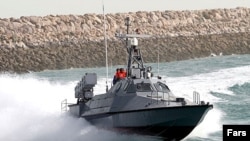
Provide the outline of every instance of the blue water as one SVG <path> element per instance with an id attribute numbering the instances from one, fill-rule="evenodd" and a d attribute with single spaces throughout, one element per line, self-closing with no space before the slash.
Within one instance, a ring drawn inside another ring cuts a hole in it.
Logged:
<path id="1" fill-rule="evenodd" d="M 74 94 L 74 86 L 86 72 L 96 72 L 98 75 L 98 83 L 94 90 L 95 94 L 99 94 L 105 92 L 106 71 L 105 68 L 80 68 L 78 69 L 56 70 L 48 70 L 40 72 L 32 72 L 25 74 L 11 74 L 5 73 L 0 75 L 0 140 L 11 141 L 53 141 L 57 140 L 64 141 L 115 141 L 119 140 L 142 141 L 160 140 L 134 135 L 122 135 L 109 131 L 98 129 L 87 122 L 83 119 L 75 119 L 61 113 L 61 100 L 66 99 L 71 103 L 75 103 Z M 198 91 L 201 95 L 201 100 L 212 103 L 214 107 L 207 115 L 202 123 L 194 129 L 192 133 L 183 140 L 188 141 L 222 141 L 222 124 L 250 124 L 250 115 L 249 111 L 250 101 L 250 55 L 232 55 L 230 56 L 220 56 L 165 63 L 159 63 L 159 73 L 158 75 L 157 63 L 150 63 L 145 65 L 152 65 L 155 76 L 161 75 L 168 85 L 174 94 L 192 100 L 192 91 Z M 109 84 L 116 68 L 121 66 L 113 66 L 109 68 L 109 78 Z"/>

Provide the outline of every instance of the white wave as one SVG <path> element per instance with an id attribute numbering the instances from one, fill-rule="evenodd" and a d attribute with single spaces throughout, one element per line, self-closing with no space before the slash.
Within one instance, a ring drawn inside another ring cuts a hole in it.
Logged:
<path id="1" fill-rule="evenodd" d="M 189 97 L 192 101 L 192 95 L 193 91 L 198 91 L 200 94 L 202 100 L 209 101 L 213 102 L 213 101 L 217 102 L 218 98 L 214 97 L 209 93 L 214 92 L 216 92 L 224 94 L 233 95 L 233 92 L 228 89 L 228 88 L 233 86 L 234 85 L 238 84 L 240 85 L 245 83 L 246 82 L 250 82 L 250 66 L 244 66 L 242 67 L 232 68 L 226 69 L 222 69 L 218 71 L 214 72 L 195 75 L 191 76 L 183 77 L 164 77 L 164 78 L 172 91 L 176 94 L 182 96 L 184 96 L 182 95 Z"/>
<path id="2" fill-rule="evenodd" d="M 205 117 L 202 123 L 197 126 L 185 139 L 186 139 L 194 137 L 198 137 L 207 138 L 211 135 L 210 134 L 218 131 L 222 131 L 221 118 L 223 116 L 223 112 L 220 110 L 215 108 L 211 110 L 210 110 Z"/>
<path id="3" fill-rule="evenodd" d="M 43 123 L 44 125 L 47 121 L 51 123 L 55 115 L 56 117 L 60 112 L 60 104 L 61 100 L 65 97 L 67 93 L 72 93 L 71 89 L 72 85 L 71 84 L 65 85 L 56 84 L 52 84 L 47 81 L 43 80 L 39 80 L 31 78 L 25 78 L 17 76 L 1 75 L 0 78 L 0 97 L 1 95 L 0 104 L 0 140 L 28 140 L 33 133 L 31 132 L 37 130 Z M 48 126 L 48 130 L 51 126 Z"/>
<path id="4" fill-rule="evenodd" d="M 116 134 L 116 133 L 104 130 L 100 130 L 93 126 L 83 119 L 74 118 L 61 114 L 61 109 L 60 105 L 62 100 L 66 98 L 71 102 L 76 102 L 74 95 L 74 87 L 77 82 L 70 82 L 65 84 L 57 83 L 53 83 L 46 80 L 41 80 L 32 76 L 28 77 L 7 75 L 0 75 L 0 124 L 0 140 L 7 141 L 53 141 L 57 140 L 64 141 L 113 141 L 119 140 L 123 141 L 132 140 L 136 141 L 143 140 L 151 140 L 143 137 L 134 135 L 132 136 Z M 95 87 L 95 92 L 100 93 L 105 92 L 105 80 L 100 78 L 100 83 Z"/>
<path id="5" fill-rule="evenodd" d="M 241 67 L 225 69 L 222 69 L 216 72 L 200 74 L 191 76 L 183 77 L 163 77 L 166 81 L 173 93 L 181 97 L 185 97 L 192 101 L 193 97 L 193 91 L 198 91 L 200 94 L 201 100 L 212 103 L 223 101 L 219 98 L 212 95 L 211 96 L 211 92 L 216 92 L 231 95 L 235 94 L 227 88 L 237 84 L 241 85 L 246 82 L 250 82 L 250 66 L 245 66 Z M 202 123 L 194 129 L 194 131 L 187 137 L 192 137 L 196 136 L 201 137 L 208 137 L 210 133 L 216 132 L 222 130 L 222 123 L 221 119 L 224 114 L 221 110 L 215 107 L 211 110 L 210 110 Z"/>

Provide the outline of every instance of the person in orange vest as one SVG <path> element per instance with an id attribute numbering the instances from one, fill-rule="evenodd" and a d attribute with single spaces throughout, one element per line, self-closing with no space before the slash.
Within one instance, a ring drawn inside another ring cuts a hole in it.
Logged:
<path id="1" fill-rule="evenodd" d="M 114 86 L 119 79 L 119 76 L 120 70 L 118 67 L 116 70 L 116 72 L 113 79 L 113 84 Z"/>
<path id="2" fill-rule="evenodd" d="M 123 69 L 125 68 L 119 68 L 121 69 L 117 68 L 116 71 L 116 72 L 113 79 L 113 85 L 117 84 L 115 83 L 122 79 L 126 78 L 127 74 L 125 70 Z"/>
<path id="3" fill-rule="evenodd" d="M 126 78 L 126 71 L 122 68 L 120 68 L 120 72 L 118 73 L 118 77 L 119 79 L 123 79 Z"/>

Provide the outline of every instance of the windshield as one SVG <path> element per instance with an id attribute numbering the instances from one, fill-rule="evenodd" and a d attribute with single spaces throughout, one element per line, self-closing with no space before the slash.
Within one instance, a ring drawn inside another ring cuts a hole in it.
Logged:
<path id="1" fill-rule="evenodd" d="M 150 83 L 140 83 L 136 84 L 136 90 L 140 92 L 144 92 L 153 91 L 153 89 Z"/>
<path id="2" fill-rule="evenodd" d="M 155 83 L 154 85 L 157 90 L 157 91 L 162 92 L 170 92 L 170 90 L 167 85 L 164 84 L 160 82 Z"/>

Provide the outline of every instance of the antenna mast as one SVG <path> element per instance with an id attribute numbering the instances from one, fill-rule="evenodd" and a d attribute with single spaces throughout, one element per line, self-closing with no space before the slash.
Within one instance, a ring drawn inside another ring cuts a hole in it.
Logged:
<path id="1" fill-rule="evenodd" d="M 131 18 L 127 17 L 125 19 L 125 26 L 127 26 L 127 30 L 126 31 L 128 35 L 129 33 L 129 29 L 130 23 L 130 19 Z M 129 48 L 128 45 L 128 38 L 126 38 L 126 45 L 127 49 Z M 127 51 L 128 51 L 129 50 L 127 50 Z"/>
<path id="2" fill-rule="evenodd" d="M 159 75 L 159 45 L 157 48 L 158 52 L 157 61 L 157 65 L 158 77 Z"/>
<path id="3" fill-rule="evenodd" d="M 106 60 L 106 93 L 108 90 L 108 83 L 107 85 L 108 77 L 108 57 L 107 48 L 107 44 L 106 29 L 106 21 L 104 9 L 104 1 L 102 0 L 103 9 L 103 13 L 104 27 L 104 38 L 105 46 Z"/>

